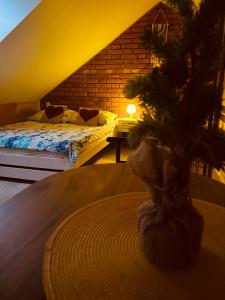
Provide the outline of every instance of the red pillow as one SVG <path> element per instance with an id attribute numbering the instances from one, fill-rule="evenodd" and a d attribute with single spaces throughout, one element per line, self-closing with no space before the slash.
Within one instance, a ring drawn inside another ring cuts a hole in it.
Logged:
<path id="1" fill-rule="evenodd" d="M 81 109 L 79 113 L 80 113 L 80 115 L 85 122 L 86 122 L 99 115 L 99 110 L 95 109 L 91 110 L 87 109 Z"/>

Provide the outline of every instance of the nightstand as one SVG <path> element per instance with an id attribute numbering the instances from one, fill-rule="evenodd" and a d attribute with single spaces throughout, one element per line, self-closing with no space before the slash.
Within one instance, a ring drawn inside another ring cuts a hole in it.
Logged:
<path id="1" fill-rule="evenodd" d="M 117 118 L 116 135 L 120 137 L 127 137 L 129 130 L 137 124 L 138 120 L 135 118 Z"/>

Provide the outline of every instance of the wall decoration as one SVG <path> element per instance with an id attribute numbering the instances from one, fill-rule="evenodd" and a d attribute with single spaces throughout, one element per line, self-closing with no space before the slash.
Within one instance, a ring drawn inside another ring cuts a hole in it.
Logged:
<path id="1" fill-rule="evenodd" d="M 166 16 L 163 10 L 163 9 L 160 8 L 152 24 L 152 28 L 151 29 L 153 33 L 156 33 L 163 38 L 164 42 L 167 42 L 167 38 L 168 32 L 169 24 L 167 20 Z M 159 67 L 161 63 L 160 59 L 154 54 L 152 52 L 151 61 L 151 67 Z"/>

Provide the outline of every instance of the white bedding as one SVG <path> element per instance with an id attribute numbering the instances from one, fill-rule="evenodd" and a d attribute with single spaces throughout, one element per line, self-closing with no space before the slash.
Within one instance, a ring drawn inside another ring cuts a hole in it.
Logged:
<path id="1" fill-rule="evenodd" d="M 0 127 L 0 148 L 28 149 L 63 153 L 68 157 L 70 162 L 74 163 L 82 152 L 91 144 L 114 130 L 115 124 L 94 127 L 61 123 L 57 124 L 42 123 L 30 121 L 25 121 L 27 122 L 18 123 Z"/>

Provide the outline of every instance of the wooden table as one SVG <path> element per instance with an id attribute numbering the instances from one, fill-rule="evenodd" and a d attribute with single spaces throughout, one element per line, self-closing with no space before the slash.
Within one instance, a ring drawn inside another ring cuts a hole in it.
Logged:
<path id="1" fill-rule="evenodd" d="M 205 220 L 204 229 L 199 256 L 191 268 L 178 270 L 160 269 L 146 259 L 140 248 L 137 219 L 137 210 L 140 205 L 149 200 L 149 194 L 141 192 L 118 195 L 101 200 L 86 206 L 72 214 L 60 224 L 51 236 L 46 246 L 43 267 L 43 282 L 48 300 L 131 300 L 224 300 L 225 290 L 225 241 L 224 237 L 225 221 L 225 208 L 205 201 L 193 199 L 193 203 Z"/>
<path id="2" fill-rule="evenodd" d="M 145 191 L 145 187 L 141 181 L 131 173 L 126 163 L 124 164 L 109 164 L 88 166 L 76 169 L 69 170 L 47 178 L 35 183 L 0 206 L 0 300 L 43 300 L 45 298 L 42 286 L 42 266 L 44 250 L 45 245 L 50 235 L 58 224 L 73 212 L 87 204 L 100 199 L 122 193 Z M 225 189 L 224 185 L 200 176 L 196 176 L 192 178 L 192 197 L 199 198 L 205 200 L 210 200 L 214 199 L 215 204 L 224 204 Z"/>

